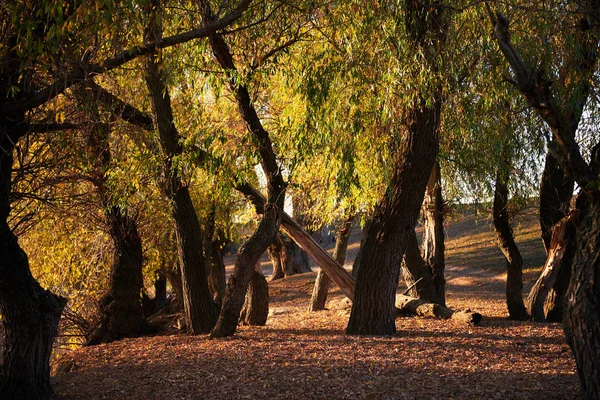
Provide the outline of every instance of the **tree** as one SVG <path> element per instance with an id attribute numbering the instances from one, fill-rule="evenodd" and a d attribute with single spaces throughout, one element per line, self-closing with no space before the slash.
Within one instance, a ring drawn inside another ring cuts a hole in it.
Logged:
<path id="1" fill-rule="evenodd" d="M 514 75 L 514 83 L 532 108 L 538 112 L 552 134 L 554 144 L 551 148 L 563 167 L 582 189 L 583 198 L 580 213 L 581 220 L 577 234 L 571 281 L 567 296 L 567 306 L 565 322 L 565 332 L 575 358 L 584 397 L 592 399 L 600 398 L 600 356 L 596 345 L 600 340 L 600 318 L 598 314 L 600 286 L 597 277 L 600 269 L 598 253 L 600 238 L 599 224 L 600 216 L 600 196 L 597 183 L 599 171 L 598 144 L 593 148 L 590 163 L 585 161 L 571 133 L 576 130 L 583 110 L 592 87 L 591 80 L 597 70 L 598 48 L 600 41 L 600 3 L 595 0 L 566 4 L 567 9 L 573 13 L 563 17 L 568 26 L 575 28 L 570 31 L 572 40 L 563 60 L 565 66 L 573 75 L 573 82 L 564 82 L 556 89 L 543 70 L 534 68 L 523 58 L 514 46 L 509 33 L 509 21 L 498 11 L 495 15 L 490 11 L 495 38 Z M 581 91 L 575 94 L 571 85 L 578 87 Z"/>

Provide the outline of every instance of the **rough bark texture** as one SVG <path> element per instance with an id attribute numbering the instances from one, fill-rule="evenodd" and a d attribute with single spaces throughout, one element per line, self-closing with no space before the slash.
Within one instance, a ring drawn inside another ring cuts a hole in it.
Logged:
<path id="1" fill-rule="evenodd" d="M 371 224 L 372 220 L 370 217 L 363 228 L 361 240 L 359 250 L 355 258 L 352 268 L 352 276 L 356 279 L 362 258 L 363 251 L 365 240 L 366 242 L 367 233 Z"/>
<path id="2" fill-rule="evenodd" d="M 230 49 L 222 36 L 218 35 L 209 36 L 209 42 L 212 52 L 221 68 L 226 72 L 230 89 L 234 95 L 237 103 L 239 112 L 254 140 L 261 158 L 261 165 L 267 180 L 267 200 L 261 220 L 257 229 L 240 249 L 233 272 L 228 281 L 222 307 L 217 323 L 211 333 L 212 338 L 231 336 L 235 333 L 243 304 L 245 295 L 254 270 L 254 265 L 274 240 L 279 229 L 284 202 L 286 186 L 284 182 L 268 132 L 264 128 L 251 99 L 247 88 L 239 76 Z M 213 16 L 207 1 L 200 1 L 205 24 L 212 22 Z"/>
<path id="3" fill-rule="evenodd" d="M 252 274 L 251 280 L 249 284 L 244 303 L 240 317 L 240 323 L 244 325 L 257 326 L 261 326 L 265 325 L 268 317 L 269 309 L 269 301 L 268 284 L 266 279 L 260 271 L 260 263 L 257 264 Z"/>
<path id="4" fill-rule="evenodd" d="M 395 293 L 399 276 L 400 265 L 409 236 L 414 229 L 422 203 L 427 182 L 437 156 L 441 101 L 441 90 L 436 89 L 434 94 L 426 100 L 424 94 L 417 97 L 411 109 L 406 110 L 406 132 L 396 150 L 392 176 L 383 199 L 376 206 L 371 225 L 368 231 L 357 276 L 355 295 L 349 322 L 346 332 L 350 334 L 387 335 L 395 333 Z M 427 8 L 417 1 L 405 1 L 407 30 L 414 45 L 430 56 L 430 66 L 435 72 L 436 66 L 436 51 L 441 49 L 445 40 L 447 25 L 441 8 Z"/>
<path id="5" fill-rule="evenodd" d="M 172 107 L 168 90 L 162 78 L 159 68 L 160 61 L 153 55 L 148 57 L 145 68 L 145 78 L 150 95 L 154 116 L 156 129 L 159 134 L 161 147 L 165 155 L 163 171 L 164 177 L 161 187 L 163 191 L 172 201 L 172 213 L 175 224 L 179 262 L 181 269 L 182 287 L 184 310 L 189 329 L 195 334 L 208 332 L 214 327 L 218 313 L 218 307 L 213 301 L 208 286 L 205 271 L 205 263 L 203 248 L 201 227 L 191 199 L 188 186 L 181 179 L 173 169 L 172 159 L 181 154 L 183 150 L 179 142 L 180 136 L 174 123 Z M 160 10 L 158 2 L 154 0 L 149 24 L 146 33 L 147 40 L 157 39 L 161 37 L 161 28 L 158 15 Z"/>
<path id="6" fill-rule="evenodd" d="M 66 300 L 42 288 L 31 274 L 26 254 L 20 247 L 16 237 L 11 231 L 7 222 L 10 211 L 10 198 L 12 183 L 12 173 L 14 144 L 22 134 L 13 127 L 14 120 L 9 121 L 0 115 L 0 193 L 0 275 L 0 312 L 4 329 L 4 341 L 5 345 L 0 373 L 0 393 L 3 399 L 13 400 L 30 399 L 46 399 L 54 397 L 51 385 L 49 362 L 53 343 L 58 329 L 58 325 Z"/>
<path id="7" fill-rule="evenodd" d="M 532 288 L 527 299 L 528 310 L 532 320 L 536 322 L 543 322 L 546 320 L 544 307 L 548 294 L 556 282 L 563 264 L 563 259 L 566 253 L 570 243 L 574 241 L 575 231 L 575 226 L 572 220 L 578 216 L 575 211 L 568 216 L 564 218 L 556 224 L 552 230 L 552 240 L 548 249 L 548 253 L 545 265 L 538 279 Z"/>
<path id="8" fill-rule="evenodd" d="M 571 283 L 567 295 L 566 313 L 564 319 L 566 337 L 575 357 L 583 394 L 585 399 L 600 399 L 600 320 L 599 316 L 600 304 L 600 196 L 596 197 L 588 212 L 582 210 L 582 221 L 577 233 L 576 246 Z"/>
<path id="9" fill-rule="evenodd" d="M 298 274 L 309 272 L 311 271 L 307 254 L 287 235 L 281 235 L 282 246 L 281 261 L 285 277 L 292 276 Z"/>
<path id="10" fill-rule="evenodd" d="M 445 265 L 444 221 L 442 189 L 441 184 L 441 174 L 439 162 L 436 161 L 428 181 L 423 206 L 424 225 L 423 234 L 423 258 L 432 271 L 434 287 L 439 304 L 445 305 L 445 279 L 444 275 Z"/>
<path id="11" fill-rule="evenodd" d="M 522 292 L 523 288 L 522 275 L 522 271 L 523 261 L 517 246 L 514 240 L 513 232 L 508 213 L 508 188 L 506 180 L 499 171 L 496 180 L 496 185 L 494 194 L 493 213 L 493 220 L 499 248 L 505 256 L 507 268 L 506 298 L 509 314 L 509 318 L 517 320 L 527 320 L 529 316 L 524 304 Z"/>
<path id="12" fill-rule="evenodd" d="M 328 290 L 331 283 L 331 280 L 324 270 L 320 269 L 317 276 L 309 306 L 309 312 L 324 310 L 327 298 Z M 333 257 L 340 265 L 344 265 L 346 257 L 346 253 L 352 226 L 355 216 L 352 216 L 343 222 L 342 225 L 338 231 Z"/>
<path id="13" fill-rule="evenodd" d="M 404 257 L 401 265 L 403 277 L 408 288 L 410 288 L 409 293 L 411 297 L 417 298 L 434 303 L 445 305 L 439 296 L 435 286 L 432 272 L 421 256 L 417 236 L 413 229 L 407 241 Z"/>

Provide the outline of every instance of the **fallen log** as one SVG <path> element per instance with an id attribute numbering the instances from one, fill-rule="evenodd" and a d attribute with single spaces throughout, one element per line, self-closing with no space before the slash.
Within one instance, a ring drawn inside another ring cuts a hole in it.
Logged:
<path id="1" fill-rule="evenodd" d="M 353 300 L 355 282 L 353 277 L 326 251 L 294 220 L 287 213 L 283 212 L 281 222 L 282 229 L 312 258 L 324 271 L 349 299 Z M 259 192 L 249 184 L 240 184 L 235 188 L 243 193 L 252 202 L 259 213 L 262 212 L 265 203 L 265 199 L 260 192 Z"/>
<path id="2" fill-rule="evenodd" d="M 482 318 L 481 314 L 468 311 L 456 311 L 439 304 L 433 303 L 420 299 L 400 294 L 396 295 L 396 306 L 399 312 L 406 312 L 415 315 L 425 317 L 435 317 L 455 320 L 461 322 L 478 325 Z"/>

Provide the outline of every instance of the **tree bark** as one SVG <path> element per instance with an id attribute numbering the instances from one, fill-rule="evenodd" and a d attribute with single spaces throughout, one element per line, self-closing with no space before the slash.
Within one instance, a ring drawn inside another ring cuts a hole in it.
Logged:
<path id="1" fill-rule="evenodd" d="M 532 288 L 527 299 L 528 310 L 532 320 L 536 322 L 542 322 L 546 321 L 544 306 L 548 295 L 550 291 L 555 284 L 559 275 L 559 271 L 564 265 L 562 261 L 566 253 L 570 243 L 574 241 L 575 232 L 575 228 L 573 219 L 576 219 L 578 213 L 574 212 L 565 217 L 555 225 L 552 231 L 552 239 L 551 244 L 548 249 L 548 255 L 543 269 L 538 279 Z"/>
<path id="2" fill-rule="evenodd" d="M 226 72 L 230 89 L 234 95 L 237 103 L 239 112 L 258 147 L 258 151 L 261 157 L 261 165 L 267 180 L 267 200 L 261 220 L 257 229 L 241 248 L 232 273 L 228 281 L 225 295 L 217 323 L 211 333 L 211 338 L 227 337 L 235 333 L 243 304 L 245 295 L 254 270 L 254 265 L 274 240 L 279 229 L 283 211 L 286 186 L 268 133 L 264 128 L 251 99 L 247 88 L 240 78 L 229 47 L 221 35 L 211 35 L 209 39 L 209 44 L 216 59 L 222 69 Z M 208 24 L 214 19 L 209 4 L 205 1 L 200 1 L 204 24 Z"/>
<path id="3" fill-rule="evenodd" d="M 320 269 L 317 275 L 309 306 L 309 312 L 324 310 L 329 287 L 331 283 L 331 280 L 324 270 Z M 350 236 L 352 225 L 355 218 L 354 214 L 342 223 L 342 225 L 338 231 L 333 257 L 340 265 L 344 265 L 346 257 L 347 248 Z"/>
<path id="4" fill-rule="evenodd" d="M 439 145 L 439 127 L 442 98 L 442 89 L 434 84 L 433 93 L 418 93 L 411 108 L 406 110 L 406 132 L 396 150 L 392 177 L 383 199 L 376 206 L 371 225 L 367 233 L 357 277 L 354 301 L 346 332 L 350 334 L 389 335 L 395 333 L 395 293 L 398 281 L 401 261 L 404 254 L 409 236 L 414 229 L 423 200 L 428 179 L 435 162 Z M 406 26 L 411 42 L 427 56 L 430 72 L 437 73 L 437 52 L 441 51 L 446 38 L 447 22 L 442 8 L 433 7 L 429 8 L 416 1 L 405 1 Z"/>
<path id="5" fill-rule="evenodd" d="M 4 329 L 4 350 L 0 373 L 0 391 L 5 399 L 11 400 L 30 399 L 43 399 L 54 398 L 50 380 L 50 370 L 49 363 L 53 342 L 58 330 L 58 325 L 66 300 L 41 287 L 31 274 L 27 257 L 19 245 L 16 237 L 11 231 L 7 221 L 10 213 L 10 197 L 11 193 L 14 144 L 23 133 L 4 118 L 0 116 L 0 143 L 2 150 L 0 154 L 0 255 L 0 312 Z M 12 117 L 23 122 L 22 118 L 17 115 Z"/>
<path id="6" fill-rule="evenodd" d="M 268 284 L 266 279 L 260 271 L 260 263 L 257 263 L 253 272 L 248 288 L 240 317 L 240 323 L 244 325 L 255 326 L 261 326 L 265 325 L 268 317 L 269 309 L 269 301 Z"/>
<path id="7" fill-rule="evenodd" d="M 444 223 L 442 190 L 441 183 L 441 175 L 439 162 L 436 161 L 428 181 L 423 206 L 424 225 L 423 236 L 423 258 L 431 270 L 433 277 L 433 282 L 437 299 L 439 304 L 445 305 L 445 280 L 444 276 L 445 264 Z"/>
<path id="8" fill-rule="evenodd" d="M 518 248 L 514 240 L 513 232 L 510 223 L 508 212 L 508 193 L 507 178 L 503 177 L 503 170 L 509 168 L 501 168 L 497 174 L 494 196 L 493 211 L 493 220 L 499 248 L 505 256 L 507 268 L 506 298 L 509 314 L 509 318 L 516 320 L 527 320 L 529 316 L 524 304 L 522 292 L 523 288 L 522 275 L 522 271 L 523 261 Z"/>
<path id="9" fill-rule="evenodd" d="M 445 305 L 441 300 L 435 286 L 432 272 L 428 265 L 425 264 L 420 251 L 417 236 L 413 229 L 407 241 L 404 257 L 401 265 L 403 277 L 407 286 L 410 290 L 409 293 L 411 297 L 422 299 L 429 302 L 438 304 Z"/>
<path id="10" fill-rule="evenodd" d="M 204 257 L 201 227 L 191 199 L 188 186 L 173 169 L 173 158 L 182 154 L 183 148 L 179 142 L 180 136 L 175 126 L 168 88 L 163 81 L 159 68 L 160 60 L 153 54 L 147 58 L 145 69 L 145 78 L 150 95 L 154 116 L 156 129 L 159 133 L 160 143 L 166 157 L 163 169 L 164 179 L 161 188 L 172 202 L 172 213 L 175 224 L 179 262 L 181 270 L 183 301 L 186 320 L 189 329 L 196 334 L 209 332 L 214 327 L 218 313 L 218 307 L 213 301 L 208 286 L 205 270 L 206 261 Z M 151 1 L 150 21 L 146 33 L 146 40 L 158 39 L 162 36 L 159 20 L 160 5 L 158 0 Z"/>
<path id="11" fill-rule="evenodd" d="M 302 273 L 311 272 L 311 271 L 306 253 L 291 239 L 287 235 L 282 235 L 280 239 L 282 243 L 281 260 L 284 276 L 287 277 Z"/>
<path id="12" fill-rule="evenodd" d="M 359 250 L 355 258 L 352 268 L 352 275 L 354 279 L 356 279 L 362 258 L 364 246 L 365 240 L 366 242 L 367 233 L 372 222 L 370 217 L 363 228 Z"/>

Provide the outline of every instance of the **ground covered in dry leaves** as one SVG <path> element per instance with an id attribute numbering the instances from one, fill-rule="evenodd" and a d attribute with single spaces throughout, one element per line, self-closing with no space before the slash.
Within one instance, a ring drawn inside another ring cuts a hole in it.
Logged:
<path id="1" fill-rule="evenodd" d="M 349 315 L 347 310 L 334 309 L 343 297 L 338 290 L 331 292 L 329 310 L 317 313 L 305 312 L 316 274 L 304 274 L 270 284 L 271 314 L 266 327 L 241 327 L 235 337 L 225 340 L 209 340 L 206 336 L 172 335 L 123 340 L 112 344 L 80 349 L 64 354 L 55 367 L 60 371 L 52 378 L 57 394 L 66 399 L 301 399 L 575 399 L 580 397 L 574 362 L 559 324 L 539 324 L 507 321 L 503 295 L 504 287 L 503 258 L 494 246 L 492 235 L 486 222 L 473 220 L 468 230 L 458 223 L 448 228 L 448 306 L 460 309 L 469 308 L 485 315 L 481 325 L 476 327 L 445 320 L 406 317 L 397 319 L 398 333 L 392 337 L 356 337 L 343 334 Z M 530 287 L 543 260 L 533 224 L 526 224 L 516 231 L 527 262 L 539 264 L 526 270 L 526 288 Z"/>

